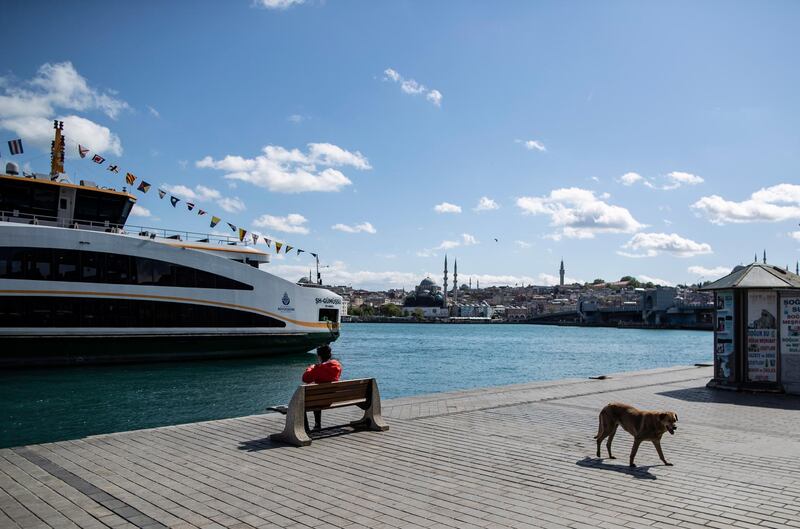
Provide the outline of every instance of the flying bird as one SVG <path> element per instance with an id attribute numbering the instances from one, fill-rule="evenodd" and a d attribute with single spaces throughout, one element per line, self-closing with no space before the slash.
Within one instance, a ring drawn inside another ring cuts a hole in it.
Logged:
<path id="1" fill-rule="evenodd" d="M 494 238 L 495 243 L 496 242 L 499 242 L 499 239 L 498 238 Z"/>

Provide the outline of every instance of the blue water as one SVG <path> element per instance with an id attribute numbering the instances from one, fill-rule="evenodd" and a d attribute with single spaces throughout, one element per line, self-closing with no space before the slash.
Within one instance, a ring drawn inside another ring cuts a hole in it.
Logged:
<path id="1" fill-rule="evenodd" d="M 360 324 L 345 324 L 339 341 L 334 344 L 334 354 L 344 365 L 343 378 L 377 377 L 383 398 L 569 377 L 582 377 L 614 372 L 707 362 L 712 358 L 712 333 L 699 331 L 646 330 L 510 325 Z M 261 413 L 266 406 L 286 403 L 299 382 L 302 371 L 315 357 L 311 354 L 291 357 L 121 366 L 0 371 L 0 447 L 76 438 L 88 435 Z"/>

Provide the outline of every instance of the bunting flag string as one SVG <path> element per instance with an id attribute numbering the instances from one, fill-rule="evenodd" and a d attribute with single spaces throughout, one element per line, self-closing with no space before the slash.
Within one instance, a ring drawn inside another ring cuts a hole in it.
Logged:
<path id="1" fill-rule="evenodd" d="M 307 251 L 283 242 L 271 239 L 237 226 L 232 223 L 225 221 L 231 230 L 238 235 L 239 240 L 243 242 L 249 236 L 255 246 L 262 239 L 269 249 L 274 241 L 276 254 L 284 253 L 288 255 L 292 250 L 296 250 L 297 256 Z M 129 172 L 125 172 L 125 183 L 132 187 L 138 180 L 139 184 L 136 188 L 139 192 L 147 193 L 152 185 Z M 23 154 L 23 148 L 21 139 L 7 141 L 12 154 Z M 175 208 L 182 199 L 170 194 L 163 189 L 158 188 L 159 199 L 169 196 L 171 205 Z M 90 159 L 98 165 L 104 165 L 107 159 L 99 154 L 93 153 Z M 78 153 L 81 158 L 86 158 L 90 153 L 90 149 L 78 144 Z M 105 169 L 117 175 L 120 171 L 120 166 L 115 163 L 110 163 Z M 209 224 L 211 228 L 215 228 L 223 219 L 213 214 Z M 197 205 L 193 202 L 185 201 L 188 211 L 193 211 Z M 206 216 L 210 212 L 197 207 L 197 216 Z M 319 254 L 307 252 L 317 260 Z"/>

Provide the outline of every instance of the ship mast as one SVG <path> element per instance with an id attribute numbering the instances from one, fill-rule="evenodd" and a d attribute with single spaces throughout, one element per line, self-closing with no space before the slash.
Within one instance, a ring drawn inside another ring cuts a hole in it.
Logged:
<path id="1" fill-rule="evenodd" d="M 64 173 L 65 145 L 65 138 L 62 134 L 63 128 L 63 121 L 54 120 L 54 124 L 55 134 L 54 139 L 51 144 L 51 173 L 50 171 L 51 180 L 55 180 L 61 173 Z"/>

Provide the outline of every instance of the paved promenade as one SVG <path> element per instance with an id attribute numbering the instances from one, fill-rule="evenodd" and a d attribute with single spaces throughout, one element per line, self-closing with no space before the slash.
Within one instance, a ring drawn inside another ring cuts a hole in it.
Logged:
<path id="1" fill-rule="evenodd" d="M 282 429 L 283 416 L 271 414 L 99 436 L 72 441 L 0 450 L 0 528 L 147 527 L 193 528 L 308 527 L 370 528 L 439 527 L 464 529 L 476 527 L 665 528 L 800 527 L 800 397 L 712 392 L 703 386 L 712 374 L 709 368 L 684 367 L 616 375 L 606 380 L 565 380 L 398 399 L 384 402 L 384 413 L 391 431 L 380 433 L 330 429 L 317 436 L 308 448 L 293 448 L 270 443 L 266 436 Z M 594 458 L 598 410 L 615 399 L 645 408 L 674 410 L 680 416 L 676 436 L 666 435 L 661 446 L 674 467 L 663 467 L 650 443 L 643 444 L 637 456 L 638 469 L 626 467 L 632 438 L 621 429 L 614 442 L 616 461 Z M 324 425 L 356 418 L 353 412 L 324 413 Z"/>

